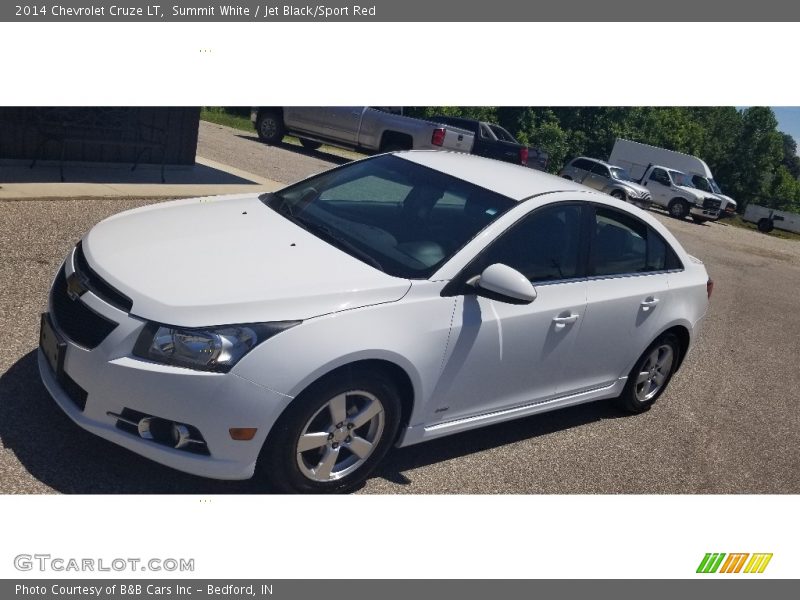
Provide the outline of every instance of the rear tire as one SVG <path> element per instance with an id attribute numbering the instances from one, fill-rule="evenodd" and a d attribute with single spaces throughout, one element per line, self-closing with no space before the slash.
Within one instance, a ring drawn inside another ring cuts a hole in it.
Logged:
<path id="1" fill-rule="evenodd" d="M 282 117 L 279 113 L 272 111 L 264 111 L 259 114 L 257 121 L 257 133 L 260 140 L 265 143 L 270 144 L 276 144 L 282 141 L 285 131 Z"/>
<path id="2" fill-rule="evenodd" d="M 256 476 L 264 479 L 279 491 L 286 493 L 344 493 L 353 491 L 360 487 L 387 452 L 396 438 L 401 416 L 401 403 L 399 393 L 393 381 L 380 372 L 362 371 L 341 371 L 318 381 L 293 400 L 273 428 L 265 444 L 257 465 Z"/>
<path id="3" fill-rule="evenodd" d="M 668 208 L 670 216 L 677 219 L 684 219 L 689 213 L 689 205 L 685 200 L 678 198 L 671 201 Z"/>
<path id="4" fill-rule="evenodd" d="M 665 390 L 674 373 L 680 358 L 680 342 L 674 334 L 669 333 L 661 336 L 647 348 L 629 374 L 626 385 L 622 393 L 616 400 L 617 405 L 627 412 L 634 414 L 642 413 L 650 408 Z"/>

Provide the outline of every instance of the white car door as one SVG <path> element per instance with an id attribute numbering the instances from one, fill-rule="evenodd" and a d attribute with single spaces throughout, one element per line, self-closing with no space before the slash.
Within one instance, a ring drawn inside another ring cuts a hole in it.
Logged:
<path id="1" fill-rule="evenodd" d="M 560 389 L 558 393 L 571 393 L 608 386 L 627 374 L 633 363 L 660 332 L 671 297 L 668 282 L 669 272 L 674 256 L 657 233 L 633 215 L 608 207 L 597 207 L 595 211 L 587 287 L 587 306 L 579 337 L 569 359 L 571 375 L 564 380 L 569 387 Z"/>
<path id="2" fill-rule="evenodd" d="M 502 263 L 518 270 L 532 281 L 537 291 L 537 298 L 529 304 L 514 304 L 469 292 L 474 288 L 466 287 L 456 303 L 449 343 L 438 385 L 434 391 L 427 418 L 429 422 L 453 420 L 546 400 L 554 395 L 580 329 L 586 301 L 586 282 L 578 273 L 582 266 L 580 237 L 582 208 L 575 204 L 556 204 L 537 209 L 515 224 L 479 256 L 458 279 L 469 279 L 491 264 Z"/>
<path id="3" fill-rule="evenodd" d="M 653 168 L 648 178 L 643 181 L 643 185 L 645 185 L 651 193 L 652 201 L 661 206 L 667 207 L 670 201 L 674 196 L 671 181 L 665 169 L 657 168 Z"/>

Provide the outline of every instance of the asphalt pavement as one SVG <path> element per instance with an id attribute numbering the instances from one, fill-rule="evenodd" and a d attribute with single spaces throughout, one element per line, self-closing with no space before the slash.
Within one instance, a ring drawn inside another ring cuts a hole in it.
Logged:
<path id="1" fill-rule="evenodd" d="M 360 493 L 800 493 L 800 242 L 776 238 L 718 223 L 697 225 L 654 213 L 671 229 L 688 251 L 702 259 L 716 283 L 711 305 L 696 346 L 653 410 L 629 417 L 606 402 L 593 403 L 473 431 L 403 449 L 394 449 Z M 219 482 L 186 475 L 148 461 L 79 429 L 57 408 L 39 381 L 35 362 L 39 319 L 52 278 L 67 252 L 89 228 L 106 216 L 158 200 L 128 198 L 0 201 L 0 323 L 6 339 L 0 358 L 0 493 L 258 493 L 264 491 L 257 482 Z M 345 157 L 291 147 L 267 148 L 245 133 L 215 125 L 201 124 L 199 155 L 278 182 L 289 182 L 345 161 Z"/>

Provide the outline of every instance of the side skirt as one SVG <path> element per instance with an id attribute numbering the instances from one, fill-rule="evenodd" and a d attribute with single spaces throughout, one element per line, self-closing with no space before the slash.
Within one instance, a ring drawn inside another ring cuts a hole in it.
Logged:
<path id="1" fill-rule="evenodd" d="M 596 388 L 573 394 L 518 406 L 498 411 L 427 425 L 417 425 L 408 427 L 397 443 L 397 447 L 404 447 L 445 436 L 477 428 L 589 402 L 614 397 L 621 393 L 627 381 L 627 375 L 607 386 Z"/>

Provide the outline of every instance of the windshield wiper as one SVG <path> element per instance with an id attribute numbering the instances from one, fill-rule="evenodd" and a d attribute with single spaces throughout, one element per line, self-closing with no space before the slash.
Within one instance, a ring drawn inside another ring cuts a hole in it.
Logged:
<path id="1" fill-rule="evenodd" d="M 381 264 L 371 255 L 349 241 L 337 235 L 335 232 L 325 225 L 308 221 L 303 221 L 293 216 L 292 220 L 305 229 L 322 235 L 329 242 L 352 255 L 355 254 L 369 264 L 384 273 L 385 271 Z"/>

